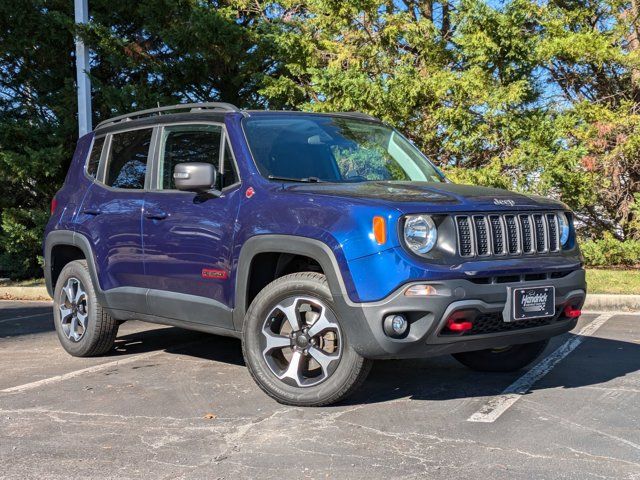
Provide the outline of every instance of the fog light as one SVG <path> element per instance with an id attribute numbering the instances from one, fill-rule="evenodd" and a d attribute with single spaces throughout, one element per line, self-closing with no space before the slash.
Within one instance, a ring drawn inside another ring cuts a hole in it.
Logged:
<path id="1" fill-rule="evenodd" d="M 428 296 L 437 295 L 437 291 L 436 288 L 430 285 L 413 285 L 406 289 L 405 296 Z"/>
<path id="2" fill-rule="evenodd" d="M 395 315 L 388 315 L 384 320 L 383 325 L 385 333 L 389 336 L 394 337 L 399 337 L 403 336 L 406 332 L 408 328 L 408 322 L 403 315 L 393 314 Z"/>

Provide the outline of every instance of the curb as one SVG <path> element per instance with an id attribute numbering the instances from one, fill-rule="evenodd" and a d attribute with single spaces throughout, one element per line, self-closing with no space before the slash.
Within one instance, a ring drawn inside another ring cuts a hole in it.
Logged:
<path id="1" fill-rule="evenodd" d="M 640 295 L 605 294 L 587 294 L 585 302 L 582 308 L 585 311 L 619 311 L 636 312 L 640 311 Z"/>

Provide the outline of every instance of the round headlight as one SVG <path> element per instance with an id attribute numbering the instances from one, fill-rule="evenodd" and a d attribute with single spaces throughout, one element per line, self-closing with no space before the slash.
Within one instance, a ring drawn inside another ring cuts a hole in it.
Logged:
<path id="1" fill-rule="evenodd" d="M 570 228 L 568 220 L 566 214 L 562 212 L 558 214 L 558 220 L 560 232 L 560 242 L 563 246 L 568 242 L 570 232 Z"/>
<path id="2" fill-rule="evenodd" d="M 422 254 L 429 252 L 435 246 L 437 239 L 437 229 L 431 217 L 426 215 L 407 216 L 404 226 L 404 236 L 407 246 L 413 251 L 417 253 Z"/>

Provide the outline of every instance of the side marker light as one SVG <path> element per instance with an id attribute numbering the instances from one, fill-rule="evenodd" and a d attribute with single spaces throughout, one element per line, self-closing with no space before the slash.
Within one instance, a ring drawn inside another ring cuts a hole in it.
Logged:
<path id="1" fill-rule="evenodd" d="M 373 217 L 373 231 L 374 237 L 378 245 L 382 245 L 386 243 L 386 223 L 384 217 L 378 216 Z"/>

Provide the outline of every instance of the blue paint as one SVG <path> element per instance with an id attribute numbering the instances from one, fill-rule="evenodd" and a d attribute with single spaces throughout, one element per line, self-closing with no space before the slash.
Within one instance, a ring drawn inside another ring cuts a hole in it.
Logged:
<path id="1" fill-rule="evenodd" d="M 409 253 L 403 244 L 398 225 L 403 215 L 416 213 L 447 214 L 461 212 L 514 211 L 512 206 L 496 204 L 495 199 L 514 199 L 519 210 L 563 210 L 567 207 L 560 202 L 493 189 L 434 182 L 368 182 L 339 184 L 331 183 L 295 183 L 270 181 L 260 174 L 253 160 L 242 129 L 242 113 L 226 113 L 224 122 L 238 166 L 241 183 L 225 191 L 225 196 L 198 203 L 193 193 L 110 189 L 86 176 L 83 170 L 94 133 L 80 138 L 64 187 L 55 195 L 62 207 L 51 217 L 46 233 L 56 230 L 74 230 L 88 239 L 94 252 L 101 288 L 105 290 L 126 286 L 172 291 L 211 298 L 233 309 L 238 260 L 243 244 L 252 237 L 270 234 L 293 235 L 321 241 L 333 251 L 350 299 L 354 302 L 369 302 L 382 299 L 404 284 L 415 281 L 433 281 L 480 276 L 558 271 L 579 268 L 581 259 L 573 236 L 567 249 L 558 255 L 534 259 L 516 258 L 461 262 L 433 262 Z M 373 216 L 383 216 L 387 223 L 387 242 L 378 246 L 372 234 Z M 203 279 L 203 268 L 228 272 L 228 279 Z M 168 218 L 161 220 L 147 218 L 155 212 L 165 212 Z M 245 192 L 251 186 L 255 192 L 251 198 L 246 198 Z M 66 208 L 73 208 L 75 213 L 70 216 L 62 214 Z M 255 112 L 250 115 L 267 117 L 275 114 Z M 99 216 L 85 212 L 99 209 Z"/>

